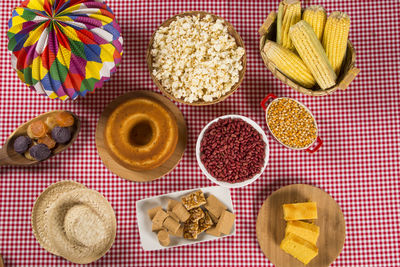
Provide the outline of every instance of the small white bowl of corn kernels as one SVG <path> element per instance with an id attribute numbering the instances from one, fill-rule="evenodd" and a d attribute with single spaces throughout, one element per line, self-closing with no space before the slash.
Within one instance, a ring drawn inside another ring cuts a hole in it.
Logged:
<path id="1" fill-rule="evenodd" d="M 313 153 L 320 149 L 323 143 L 321 139 L 318 135 L 318 127 L 315 118 L 309 109 L 304 105 L 298 101 L 291 98 L 281 97 L 277 97 L 272 94 L 268 94 L 261 103 L 262 108 L 265 110 L 267 126 L 273 137 L 282 145 L 291 149 L 298 150 L 304 150 L 310 153 Z M 271 100 L 272 100 L 268 105 L 267 102 Z"/>

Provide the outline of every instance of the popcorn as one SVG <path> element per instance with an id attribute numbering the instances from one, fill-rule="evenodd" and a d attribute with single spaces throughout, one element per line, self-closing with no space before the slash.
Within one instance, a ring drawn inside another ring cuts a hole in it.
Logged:
<path id="1" fill-rule="evenodd" d="M 210 102 L 221 97 L 230 91 L 234 85 L 239 81 L 239 73 L 243 68 L 241 59 L 246 52 L 242 47 L 238 47 L 234 39 L 228 32 L 228 28 L 223 24 L 223 20 L 218 19 L 214 22 L 210 14 L 202 18 L 199 16 L 191 16 L 179 17 L 167 27 L 160 27 L 155 36 L 151 54 L 153 57 L 153 74 L 160 82 L 167 92 L 171 93 L 175 98 L 182 99 L 186 102 L 192 103 L 201 100 L 206 102 Z"/>

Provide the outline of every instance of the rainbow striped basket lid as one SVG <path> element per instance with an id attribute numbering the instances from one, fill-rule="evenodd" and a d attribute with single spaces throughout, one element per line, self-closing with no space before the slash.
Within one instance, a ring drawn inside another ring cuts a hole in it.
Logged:
<path id="1" fill-rule="evenodd" d="M 101 0 L 27 0 L 13 10 L 11 19 L 9 21 L 8 42 L 8 48 L 11 52 L 12 67 L 17 71 L 19 78 L 30 87 L 40 94 L 46 95 L 52 99 L 58 98 L 63 100 L 70 99 L 75 99 L 79 96 L 85 96 L 87 92 L 92 92 L 110 78 L 120 63 L 123 52 L 121 30 L 111 9 Z"/>

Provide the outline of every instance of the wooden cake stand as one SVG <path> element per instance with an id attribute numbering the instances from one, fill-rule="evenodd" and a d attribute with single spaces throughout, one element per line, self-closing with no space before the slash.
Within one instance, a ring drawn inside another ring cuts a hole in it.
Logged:
<path id="1" fill-rule="evenodd" d="M 159 178 L 167 174 L 174 169 L 176 165 L 180 162 L 186 148 L 187 140 L 187 126 L 183 115 L 179 109 L 169 100 L 165 97 L 157 93 L 150 91 L 134 91 L 118 97 L 107 106 L 102 113 L 98 122 L 96 130 L 96 145 L 98 153 L 104 164 L 108 169 L 117 175 L 125 179 L 137 182 L 148 182 Z M 126 167 L 113 158 L 105 142 L 104 134 L 107 121 L 113 110 L 126 101 L 130 100 L 139 97 L 153 98 L 164 104 L 171 112 L 175 116 L 178 128 L 178 142 L 174 152 L 171 156 L 165 163 L 158 167 L 150 170 L 140 171 L 135 171 Z"/>

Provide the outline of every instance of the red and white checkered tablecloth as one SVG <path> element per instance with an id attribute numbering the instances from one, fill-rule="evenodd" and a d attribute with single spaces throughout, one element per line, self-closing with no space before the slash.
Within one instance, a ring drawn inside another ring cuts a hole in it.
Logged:
<path id="1" fill-rule="evenodd" d="M 108 0 L 109 4 L 116 14 L 122 29 L 124 40 L 123 62 L 115 76 L 95 93 L 75 102 L 54 101 L 37 95 L 20 82 L 12 68 L 7 50 L 7 23 L 13 7 L 19 4 L 20 0 L 0 0 L 0 144 L 4 143 L 7 137 L 17 126 L 41 113 L 55 109 L 73 110 L 82 119 L 83 127 L 79 138 L 69 150 L 37 166 L 28 168 L 4 167 L 0 168 L 0 252 L 7 266 L 73 266 L 69 262 L 48 253 L 39 246 L 32 233 L 30 219 L 32 205 L 39 193 L 52 183 L 66 179 L 73 179 L 99 191 L 107 197 L 115 210 L 118 223 L 117 237 L 111 250 L 93 266 L 272 266 L 262 253 L 257 243 L 255 223 L 259 208 L 271 192 L 285 185 L 296 183 L 307 183 L 320 187 L 329 193 L 340 205 L 346 220 L 346 241 L 342 252 L 332 266 L 400 266 L 400 232 L 399 228 L 400 210 L 400 90 L 399 1 L 302 1 L 303 5 L 322 4 L 329 12 L 339 10 L 347 12 L 351 18 L 350 38 L 357 51 L 357 65 L 362 71 L 348 89 L 325 97 L 311 97 L 297 93 L 277 80 L 264 66 L 258 51 L 258 29 L 269 12 L 277 9 L 278 1 L 140 1 Z M 116 97 L 127 92 L 140 89 L 157 90 L 150 77 L 146 66 L 145 53 L 152 32 L 166 19 L 175 14 L 190 10 L 204 10 L 220 15 L 232 23 L 244 40 L 248 56 L 248 68 L 244 82 L 235 94 L 223 102 L 212 106 L 194 107 L 178 104 L 188 123 L 188 146 L 183 159 L 173 172 L 161 179 L 150 183 L 133 183 L 117 177 L 105 168 L 96 152 L 95 141 L 95 127 L 100 114 L 106 105 Z M 231 190 L 237 218 L 237 231 L 235 236 L 204 243 L 154 252 L 145 252 L 141 249 L 136 219 L 135 200 L 170 192 L 213 185 L 199 170 L 195 157 L 195 141 L 203 126 L 217 116 L 234 113 L 248 116 L 266 129 L 263 111 L 258 104 L 267 93 L 296 98 L 307 105 L 316 117 L 324 144 L 320 151 L 312 155 L 305 152 L 291 151 L 278 144 L 269 136 L 271 152 L 267 169 L 260 179 L 245 188 Z"/>

